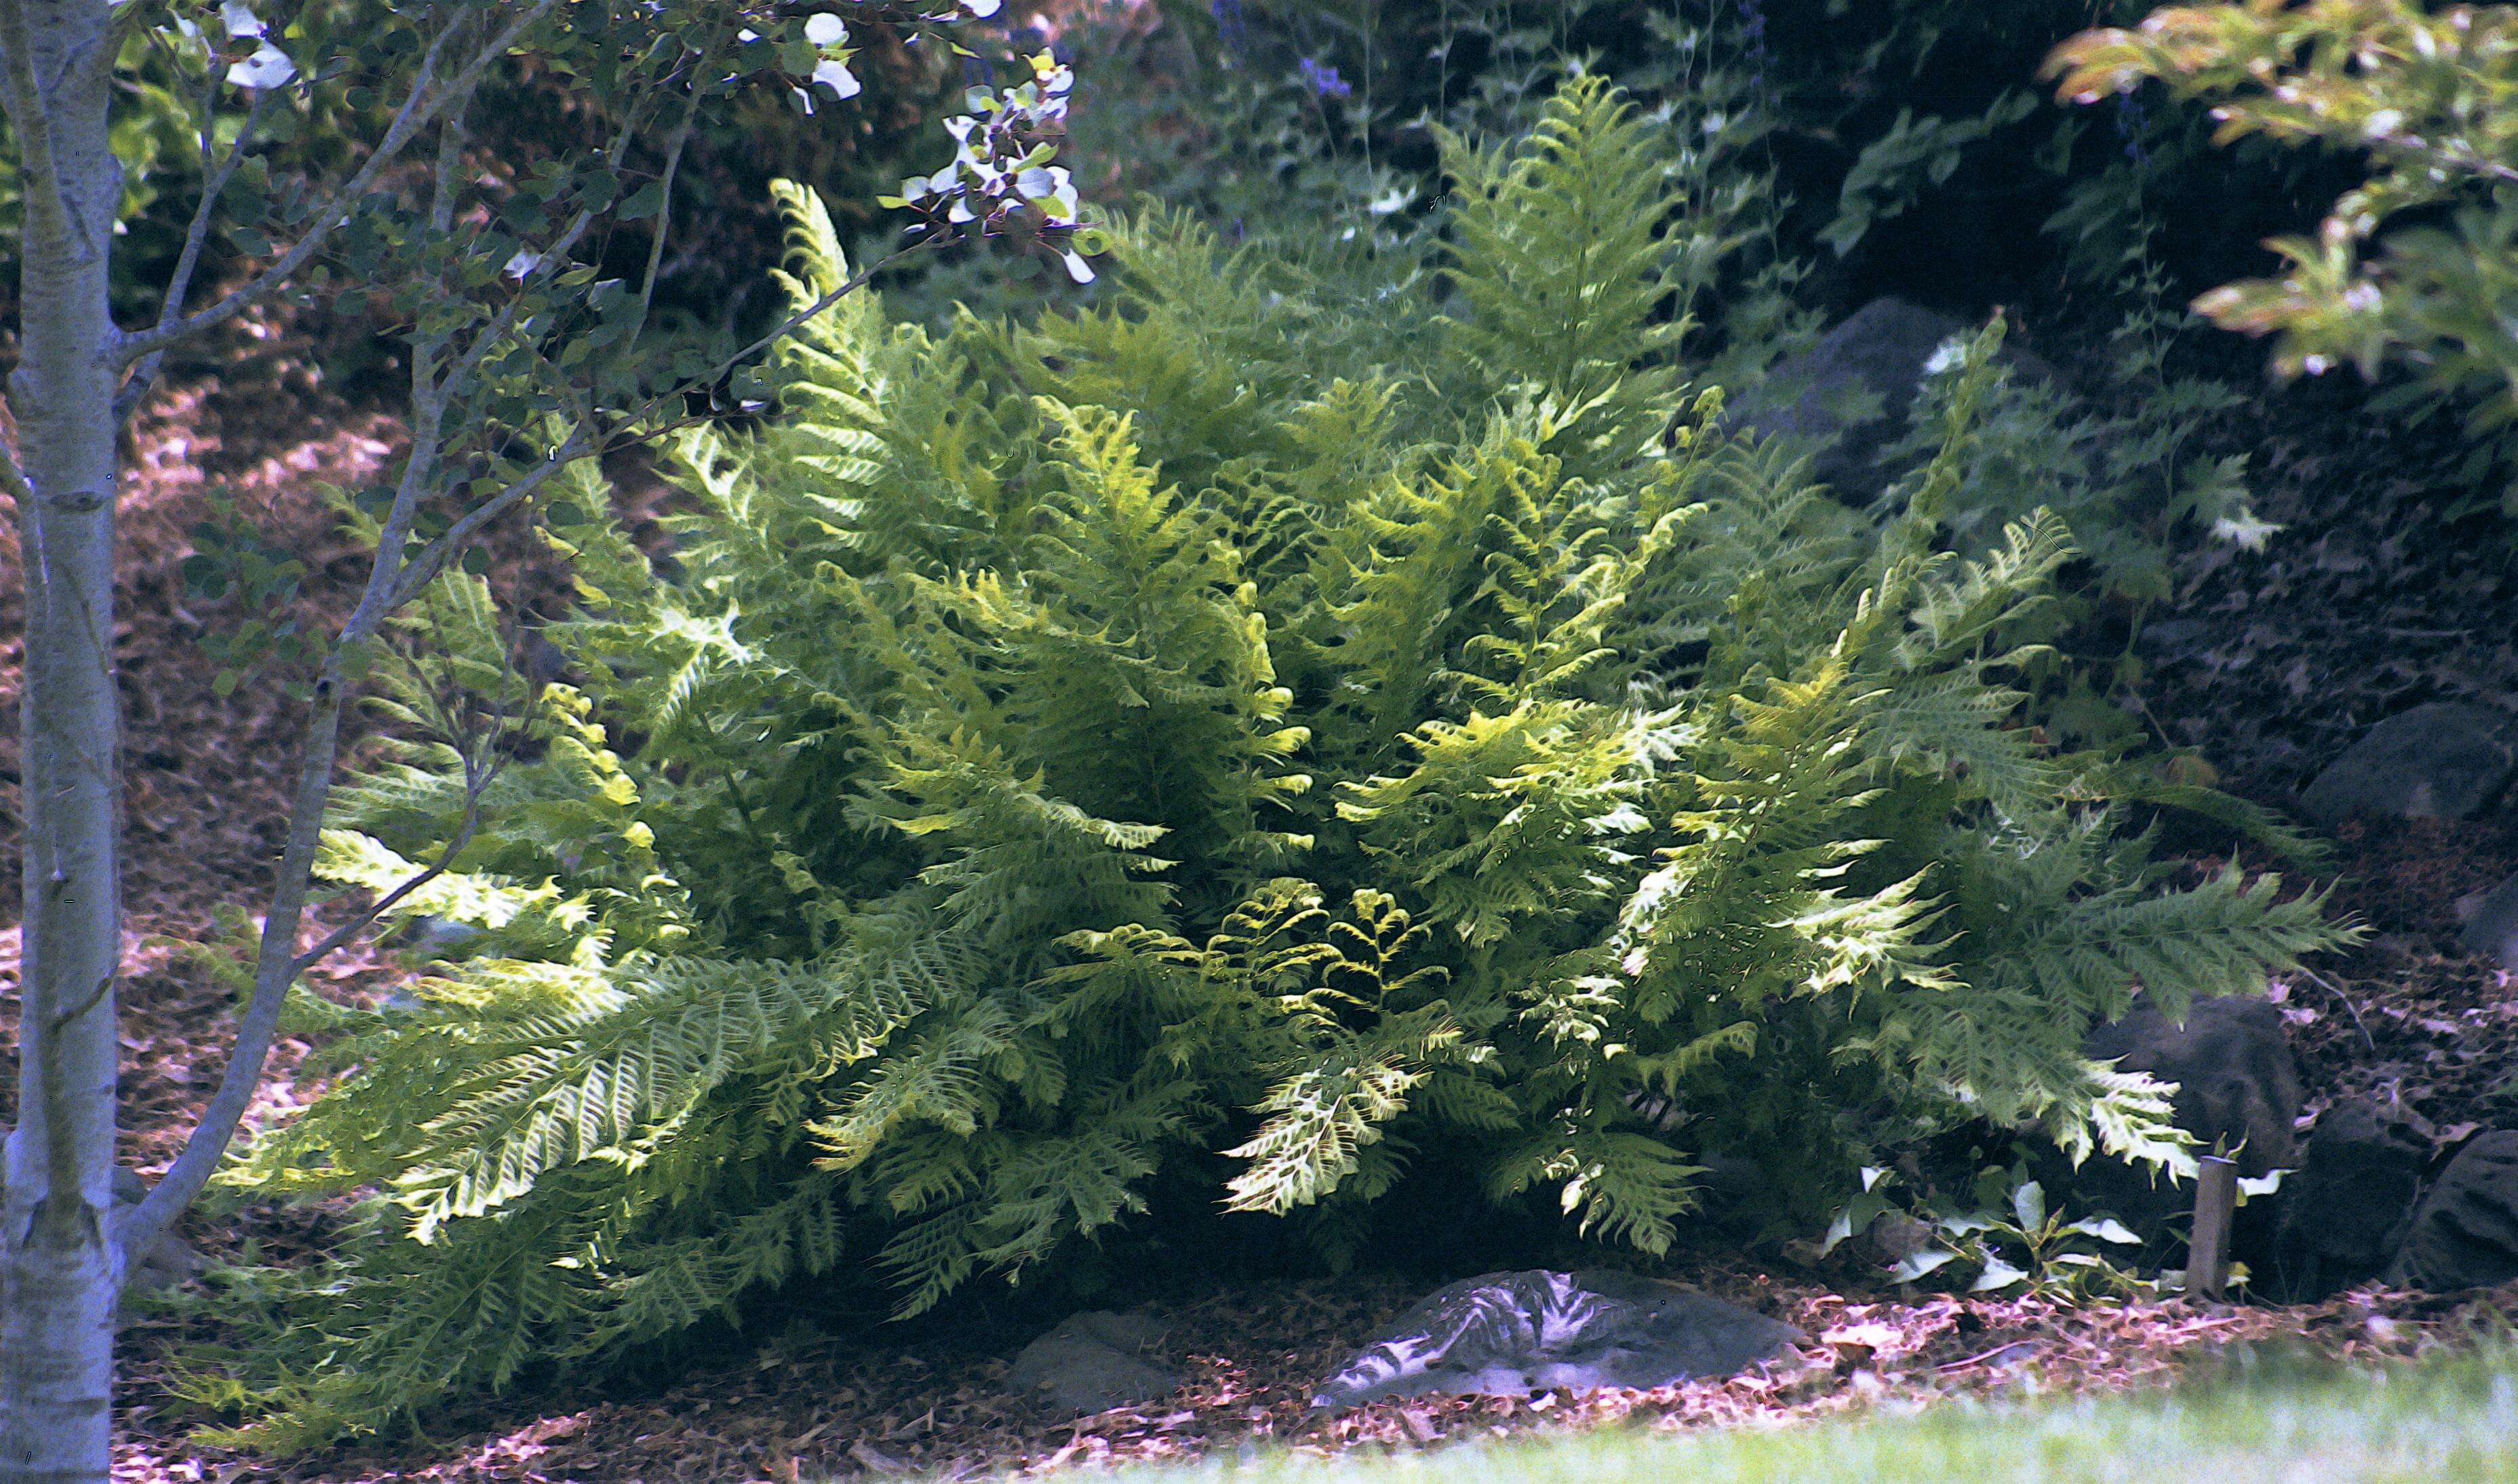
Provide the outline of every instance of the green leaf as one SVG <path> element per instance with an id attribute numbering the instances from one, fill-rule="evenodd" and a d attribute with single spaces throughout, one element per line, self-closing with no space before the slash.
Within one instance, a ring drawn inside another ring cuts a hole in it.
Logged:
<path id="1" fill-rule="evenodd" d="M 1957 1253 L 1943 1249 L 1928 1249 L 1910 1254 L 1898 1262 L 1891 1270 L 1892 1278 L 1901 1283 L 1914 1283 L 1937 1271 L 1957 1258 Z"/>
<path id="2" fill-rule="evenodd" d="M 1970 1287 L 1970 1292 L 1979 1293 L 1994 1292 L 2013 1287 L 2028 1281 L 2030 1275 L 1998 1256 L 1988 1254 L 1980 1275 Z"/>

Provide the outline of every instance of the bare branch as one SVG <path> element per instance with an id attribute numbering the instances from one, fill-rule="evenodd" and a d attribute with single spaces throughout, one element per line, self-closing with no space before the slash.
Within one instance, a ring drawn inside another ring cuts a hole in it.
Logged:
<path id="1" fill-rule="evenodd" d="M 655 433 L 645 428 L 645 420 L 657 408 L 716 380 L 739 363 L 766 350 L 866 284 L 886 270 L 919 252 L 956 239 L 936 234 L 917 240 L 890 253 L 776 324 L 759 338 L 718 360 L 702 375 L 690 378 L 651 397 L 617 422 L 637 430 L 631 436 L 604 444 L 605 451 L 648 441 Z"/>
<path id="2" fill-rule="evenodd" d="M 673 191 L 679 166 L 698 116 L 698 99 L 687 100 L 683 114 L 670 140 L 665 163 L 660 178 L 660 199 L 656 216 L 656 224 L 642 275 L 638 310 L 625 340 L 633 344 L 646 323 L 661 272 L 664 252 L 669 234 Z M 702 53 L 695 68 L 704 77 L 715 57 L 715 35 L 708 50 Z"/>
<path id="3" fill-rule="evenodd" d="M 367 162 L 313 215 L 307 233 L 254 278 L 209 306 L 174 321 L 123 336 L 118 351 L 130 362 L 224 321 L 282 288 L 306 265 L 347 219 L 348 212 L 419 131 L 453 103 L 469 99 L 490 64 L 509 50 L 528 28 L 554 8 L 558 0 L 537 0 L 482 47 L 442 88 L 435 79 L 443 50 L 463 27 L 458 21 L 440 34 L 424 54 L 408 97 Z"/>
<path id="4" fill-rule="evenodd" d="M 26 199 L 27 229 L 68 232 L 77 218 L 69 209 L 55 157 L 50 119 L 42 81 L 37 75 L 22 0 L 0 0 L 0 62 L 6 62 L 6 78 L 0 78 L 0 96 L 4 96 L 19 140 L 20 171 Z"/>
<path id="5" fill-rule="evenodd" d="M 258 1085 L 289 989 L 300 973 L 443 870 L 477 825 L 477 799 L 469 800 L 463 830 L 435 867 L 395 890 L 358 923 L 329 935 L 304 954 L 294 948 L 311 890 L 312 869 L 338 753 L 340 725 L 348 690 L 345 654 L 375 635 L 386 617 L 424 589 L 485 526 L 528 499 L 561 471 L 610 448 L 640 443 L 683 419 L 658 426 L 647 419 L 681 388 L 659 394 L 614 425 L 624 436 L 598 436 L 591 407 L 581 404 L 577 425 L 536 467 L 460 518 L 414 555 L 405 556 L 412 525 L 443 457 L 444 424 L 455 383 L 504 330 L 503 317 L 468 348 L 455 372 L 440 378 L 444 343 L 414 347 L 412 443 L 374 554 L 365 589 L 315 687 L 313 716 L 288 818 L 290 826 L 260 941 L 255 979 L 221 1083 L 168 1172 L 123 1223 L 117 1235 L 125 1251 L 146 1250 L 197 1196 L 220 1163 Z M 706 373 L 708 381 L 775 343 L 904 257 L 944 240 L 939 234 L 900 249 L 797 312 Z M 562 259 L 590 225 L 591 215 L 580 215 L 555 244 L 552 260 Z M 177 330 L 222 312 L 224 302 L 177 323 Z M 553 0 L 543 0 L 530 15 L 539 16 Z"/>
<path id="6" fill-rule="evenodd" d="M 291 980 L 363 933 L 415 892 L 445 873 L 478 829 L 482 798 L 501 768 L 495 764 L 484 770 L 474 770 L 466 784 L 464 813 L 456 830 L 433 863 L 374 901 L 369 907 L 295 956 L 288 973 Z"/>
<path id="7" fill-rule="evenodd" d="M 403 568 L 382 606 L 386 613 L 399 608 L 423 590 L 456 555 L 465 548 L 476 531 L 531 495 L 552 477 L 596 450 L 596 443 L 586 428 L 581 425 L 534 470 L 454 523 L 447 531 L 430 542 Z"/>
<path id="8" fill-rule="evenodd" d="M 240 165 L 245 151 L 279 94 L 278 90 L 259 91 L 223 161 L 213 157 L 214 93 L 204 97 L 200 122 L 202 192 L 168 281 L 155 328 L 164 331 L 180 319 L 221 195 Z M 142 357 L 116 398 L 116 417 L 127 417 L 142 402 L 158 374 L 164 356 L 163 346 Z"/>

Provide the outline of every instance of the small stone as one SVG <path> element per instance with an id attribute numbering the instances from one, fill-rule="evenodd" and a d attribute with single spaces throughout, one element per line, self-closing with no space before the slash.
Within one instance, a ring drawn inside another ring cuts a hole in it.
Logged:
<path id="1" fill-rule="evenodd" d="M 1004 1379 L 1012 1389 L 1036 1396 L 1053 1409 L 1071 1416 L 1091 1415 L 1157 1400 L 1179 1389 L 1185 1378 L 1153 1355 L 1164 1334 L 1161 1326 L 1146 1315 L 1093 1311 L 1074 1315 L 1027 1344 L 1011 1365 Z"/>
<path id="2" fill-rule="evenodd" d="M 2496 794 L 2518 763 L 2518 724 L 2493 710 L 2469 704 L 2434 703 L 2418 706 L 2377 723 L 2309 784 L 2300 801 L 2309 816 L 2329 828 L 2354 816 L 2459 819 L 2471 816 Z"/>
<path id="3" fill-rule="evenodd" d="M 2452 1159 L 2414 1211 L 2402 1252 L 2390 1273 L 2394 1280 L 2437 1293 L 2501 1285 L 2518 1279 L 2518 1130 L 2493 1130 L 2476 1135 Z"/>
<path id="4" fill-rule="evenodd" d="M 1650 1388 L 1691 1378 L 1729 1377 L 1783 1354 L 1806 1337 L 1792 1326 L 1675 1284 L 1606 1270 L 1573 1273 L 1535 1270 L 1483 1275 L 1439 1289 L 1398 1319 L 1320 1387 L 1314 1408 L 1339 1410 L 1385 1398 L 1431 1394 L 1522 1396 L 1560 1388 L 1580 1393 L 1607 1387 Z"/>
<path id="5" fill-rule="evenodd" d="M 2518 875 L 2514 875 L 2499 886 L 2459 907 L 2464 919 L 2463 946 L 2475 955 L 2495 958 L 2505 968 L 2518 973 Z"/>

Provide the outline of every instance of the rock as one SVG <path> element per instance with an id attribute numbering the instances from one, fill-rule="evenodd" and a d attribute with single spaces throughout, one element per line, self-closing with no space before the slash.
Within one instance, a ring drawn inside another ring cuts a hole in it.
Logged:
<path id="1" fill-rule="evenodd" d="M 2238 1161 L 2242 1175 L 2253 1177 L 2299 1165 L 2299 1147 L 2294 1125 L 2304 1101 L 2297 1068 L 2279 1009 L 2266 999 L 2223 998 L 2195 1001 L 2183 1025 L 2148 1003 L 2090 1034 L 2083 1046 L 2087 1055 L 2177 1084 L 2173 1120 L 2207 1151 L 2218 1147 Z M 2191 1207 L 2192 1191 L 2117 1161 L 2091 1160 L 2071 1182 L 2077 1206 L 2108 1212 L 2147 1232 Z"/>
<path id="2" fill-rule="evenodd" d="M 1069 1416 L 1083 1416 L 1154 1401 L 1178 1389 L 1185 1378 L 1154 1355 L 1164 1333 L 1161 1326 L 1145 1315 L 1095 1311 L 1073 1315 L 1026 1345 L 1010 1367 L 1004 1379 L 1012 1389 L 1036 1396 L 1049 1406 Z"/>
<path id="3" fill-rule="evenodd" d="M 2402 1251 L 2390 1272 L 2390 1280 L 2440 1293 L 2497 1285 L 2518 1279 L 2518 1130 L 2490 1130 L 2471 1139 L 2453 1158 L 2414 1210 Z"/>
<path id="4" fill-rule="evenodd" d="M 2435 1150 L 2426 1125 L 2366 1099 L 2336 1104 L 2321 1116 L 2303 1153 L 2301 1166 L 2285 1177 L 2276 1199 L 2279 1210 L 2272 1276 L 2281 1294 L 2296 1301 L 2316 1301 L 2380 1275 L 2395 1254 Z"/>
<path id="5" fill-rule="evenodd" d="M 145 1252 L 134 1253 L 125 1280 L 131 1290 L 147 1292 L 175 1287 L 195 1277 L 207 1264 L 195 1248 L 171 1233 L 161 1234 Z M 116 1208 L 136 1207 L 146 1199 L 151 1187 L 136 1171 L 117 1166 L 111 1182 Z"/>
<path id="6" fill-rule="evenodd" d="M 424 912 L 405 919 L 401 932 L 401 946 L 419 961 L 434 961 L 457 957 L 474 943 L 486 936 L 486 930 L 474 924 Z"/>
<path id="7" fill-rule="evenodd" d="M 1521 1395 L 1552 1388 L 1655 1387 L 1693 1378 L 1727 1377 L 1783 1354 L 1806 1337 L 1795 1327 L 1683 1287 L 1616 1271 L 1559 1272 L 1535 1270 L 1482 1275 L 1442 1288 L 1412 1307 L 1323 1384 L 1312 1405 L 1336 1410 L 1389 1397 L 1428 1394 Z"/>
<path id="8" fill-rule="evenodd" d="M 2514 875 L 2498 887 L 2458 905 L 2459 915 L 2464 918 L 2463 946 L 2477 956 L 2495 957 L 2506 968 L 2518 972 L 2518 875 Z"/>
<path id="9" fill-rule="evenodd" d="M 2179 1084 L 2174 1100 L 2176 1123 L 2208 1149 L 2218 1146 L 2239 1162 L 2243 1173 L 2251 1177 L 2298 1165 L 2298 1141 L 2294 1125 L 2303 1105 L 2299 1075 L 2279 1007 L 2260 997 L 2226 997 L 2194 1001 L 2182 1024 L 2145 1002 L 2117 1022 L 2094 1030 L 2085 1042 L 2086 1054 Z"/>
<path id="10" fill-rule="evenodd" d="M 1906 419 L 1930 360 L 1950 340 L 1972 336 L 1980 326 L 1894 297 L 1874 300 L 1825 334 L 1813 347 L 1775 365 L 1764 382 L 1736 399 L 1726 420 L 1739 431 L 1819 445 L 1810 473 L 1849 501 L 1866 503 L 1885 490 L 1899 471 L 1882 466 L 1880 454 L 1906 432 Z M 2024 380 L 2059 383 L 2054 367 L 2029 353 L 2006 346 L 2000 359 Z"/>
<path id="11" fill-rule="evenodd" d="M 2507 781 L 2518 762 L 2518 726 L 2493 710 L 2464 704 L 2431 702 L 2378 722 L 2308 785 L 2300 801 L 2309 816 L 2329 828 L 2356 815 L 2459 819 L 2473 815 Z"/>

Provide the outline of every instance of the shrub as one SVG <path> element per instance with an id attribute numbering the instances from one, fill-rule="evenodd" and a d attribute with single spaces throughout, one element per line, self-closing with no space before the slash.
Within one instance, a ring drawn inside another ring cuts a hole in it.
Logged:
<path id="1" fill-rule="evenodd" d="M 1680 143 L 1595 79 L 1578 76 L 1507 146 L 1451 140 L 1449 244 L 1373 258 L 1324 245 L 1224 247 L 1191 221 L 1156 214 L 1120 231 L 1115 292 L 1090 311 L 930 334 L 852 298 L 783 353 L 777 411 L 751 431 L 695 430 L 679 445 L 686 514 L 670 578 L 628 543 L 590 484 L 545 511 L 585 608 L 555 633 L 581 679 L 515 696 L 485 588 L 450 573 L 413 647 L 382 672 L 411 742 L 347 797 L 326 845 L 335 881 L 383 888 L 451 849 L 451 866 L 398 907 L 479 930 L 405 1008 L 302 1007 L 339 1032 L 343 1081 L 255 1147 L 238 1181 L 266 1193 L 381 1190 L 374 1227 L 295 1336 L 324 1360 L 269 1393 L 297 1438 L 367 1424 L 547 1360 L 612 1357 L 802 1275 L 881 1274 L 907 1314 L 982 1273 L 1018 1276 L 1134 1222 L 1290 1214 L 1334 1251 L 1364 1206 L 1438 1169 L 1474 1175 L 1498 1202 L 1541 1198 L 1597 1240 L 1657 1254 L 1683 1231 L 1702 1155 L 1744 1157 L 1810 1210 L 1892 1143 L 1976 1120 L 2174 1161 L 2161 1088 L 2082 1057 L 2081 1035 L 2144 989 L 2165 1004 L 2239 990 L 2328 937 L 2316 903 L 2236 872 L 2171 890 L 2121 804 L 2162 787 L 2124 760 L 2058 751 L 2035 728 L 2018 634 L 2072 552 L 2061 521 L 2032 511 L 1960 558 L 1938 542 L 1966 488 L 1999 326 L 1947 356 L 1932 459 L 1873 511 L 1845 508 L 1769 450 L 1729 440 L 1673 347 L 1703 265 L 1666 165 Z M 804 302 L 847 272 L 815 198 L 791 189 L 788 291 Z M 475 827 L 459 816 L 463 770 L 490 765 L 460 717 L 523 715 Z"/>

